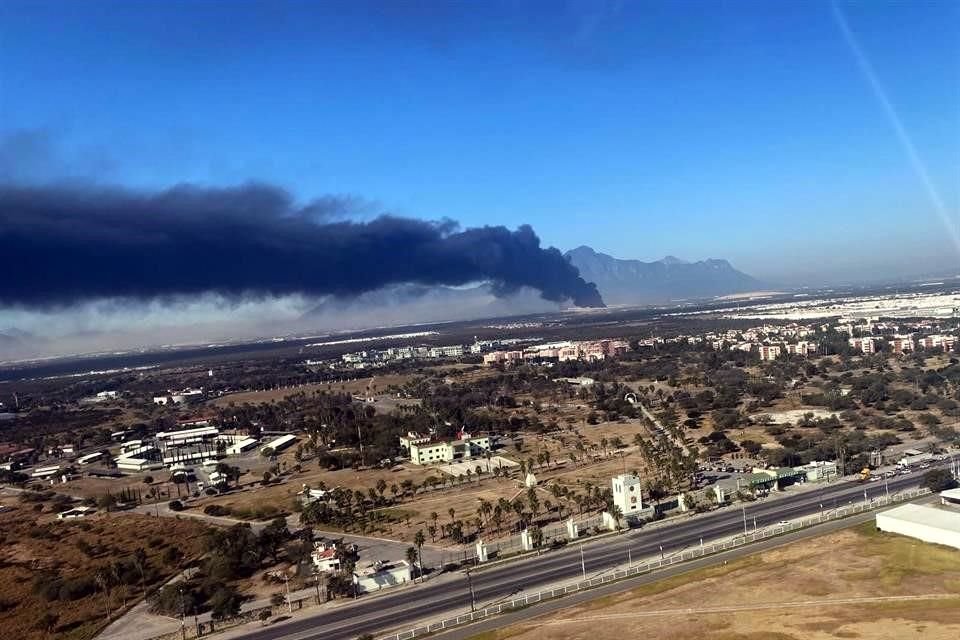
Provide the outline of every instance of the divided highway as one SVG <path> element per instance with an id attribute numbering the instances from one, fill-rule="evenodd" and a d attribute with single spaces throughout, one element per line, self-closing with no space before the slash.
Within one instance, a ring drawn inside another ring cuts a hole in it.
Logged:
<path id="1" fill-rule="evenodd" d="M 470 612 L 471 601 L 466 577 L 461 573 L 456 581 L 443 576 L 422 585 L 397 588 L 396 592 L 364 597 L 351 604 L 333 608 L 329 611 L 273 627 L 253 629 L 242 637 L 254 640 L 351 640 L 363 634 L 405 629 L 425 620 L 439 618 L 454 612 Z M 667 556 L 712 540 L 744 533 L 744 511 L 735 506 L 662 525 L 633 530 L 583 546 L 583 556 L 587 577 L 596 576 L 609 568 L 626 565 L 629 551 L 635 561 L 662 553 Z M 582 576 L 580 546 L 575 544 L 542 555 L 474 570 L 472 576 L 477 608 L 496 603 L 522 591 L 535 592 L 540 586 L 578 579 Z M 922 471 L 884 481 L 862 484 L 841 482 L 771 500 L 745 504 L 745 512 L 748 530 L 763 528 L 781 521 L 828 511 L 835 507 L 863 500 L 865 490 L 868 498 L 919 486 Z"/>

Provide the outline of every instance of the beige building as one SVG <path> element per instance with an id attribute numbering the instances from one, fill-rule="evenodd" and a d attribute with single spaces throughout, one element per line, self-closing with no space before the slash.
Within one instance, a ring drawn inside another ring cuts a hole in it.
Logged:
<path id="1" fill-rule="evenodd" d="M 459 439 L 451 441 L 437 441 L 431 440 L 424 442 L 411 441 L 409 449 L 411 463 L 421 465 L 460 461 L 480 456 L 491 448 L 490 438 L 486 436 L 474 437 L 466 433 L 461 433 Z"/>

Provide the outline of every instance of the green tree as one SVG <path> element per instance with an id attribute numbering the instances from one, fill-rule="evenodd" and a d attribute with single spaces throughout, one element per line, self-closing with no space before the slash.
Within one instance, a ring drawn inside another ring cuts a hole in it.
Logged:
<path id="1" fill-rule="evenodd" d="M 229 586 L 220 586 L 213 594 L 210 599 L 211 615 L 214 619 L 219 620 L 235 616 L 240 613 L 241 598 L 238 592 L 233 588 Z"/>
<path id="2" fill-rule="evenodd" d="M 929 489 L 933 492 L 938 492 L 953 488 L 957 485 L 949 470 L 943 469 L 931 469 L 924 474 L 922 482 L 922 486 Z"/>

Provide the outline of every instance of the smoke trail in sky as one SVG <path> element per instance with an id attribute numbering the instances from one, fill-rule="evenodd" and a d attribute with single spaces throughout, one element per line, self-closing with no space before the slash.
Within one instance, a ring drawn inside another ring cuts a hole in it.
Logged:
<path id="1" fill-rule="evenodd" d="M 837 3 L 833 2 L 832 7 L 835 20 L 863 75 L 868 83 L 896 134 L 900 143 L 903 148 L 914 171 L 924 187 L 931 204 L 944 225 L 957 253 L 960 254 L 960 220 L 953 220 L 917 151 L 898 113 L 887 95 L 874 68 L 849 25 L 844 14 Z"/>

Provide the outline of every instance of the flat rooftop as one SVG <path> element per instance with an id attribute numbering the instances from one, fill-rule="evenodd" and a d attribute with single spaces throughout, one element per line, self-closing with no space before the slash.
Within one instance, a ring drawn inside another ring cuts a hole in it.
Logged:
<path id="1" fill-rule="evenodd" d="M 953 532 L 960 535 L 960 511 L 956 511 L 929 506 L 913 504 L 906 504 L 878 513 L 877 517 L 884 517 L 910 523 L 919 524 Z"/>

